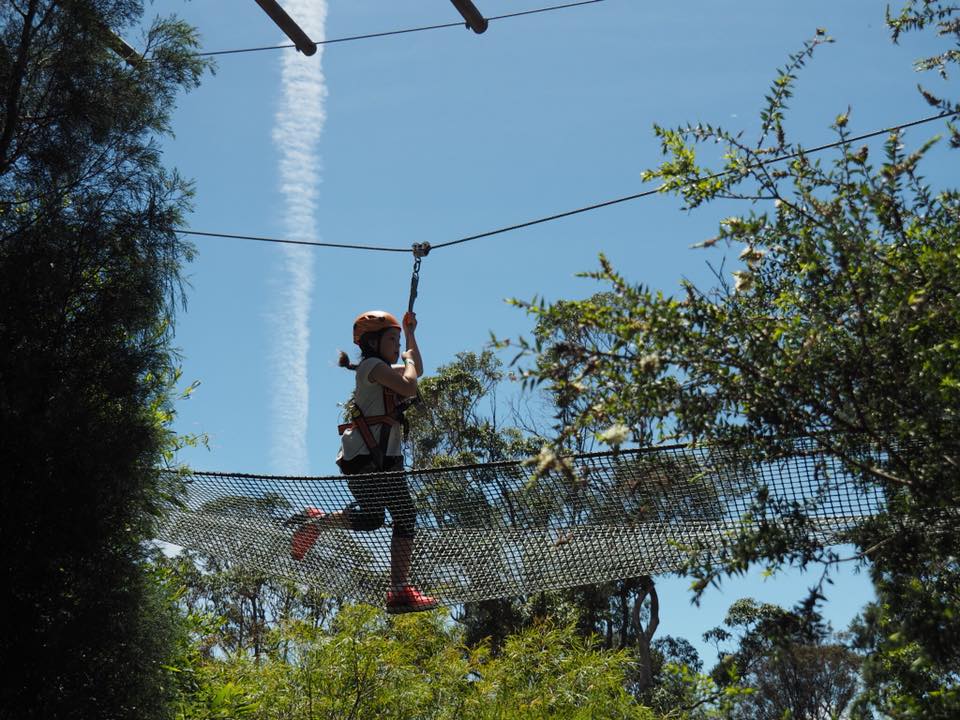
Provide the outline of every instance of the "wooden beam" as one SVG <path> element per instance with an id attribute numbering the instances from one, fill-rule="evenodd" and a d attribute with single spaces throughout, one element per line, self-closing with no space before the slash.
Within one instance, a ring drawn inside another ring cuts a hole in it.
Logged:
<path id="1" fill-rule="evenodd" d="M 139 67 L 142 58 L 139 53 L 120 36 L 106 28 L 110 35 L 110 45 L 113 51 L 125 61 L 130 66 L 134 68 Z"/>
<path id="2" fill-rule="evenodd" d="M 317 50 L 317 46 L 275 0 L 254 0 L 296 46 L 297 50 L 308 56 L 314 55 Z"/>
<path id="3" fill-rule="evenodd" d="M 483 16 L 471 0 L 450 0 L 458 11 L 463 17 L 468 27 L 478 34 L 485 32 L 488 26 L 488 22 Z"/>

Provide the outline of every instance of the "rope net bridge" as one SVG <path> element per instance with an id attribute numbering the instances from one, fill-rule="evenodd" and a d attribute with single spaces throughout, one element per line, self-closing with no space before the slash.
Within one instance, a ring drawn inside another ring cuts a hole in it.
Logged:
<path id="1" fill-rule="evenodd" d="M 877 514 L 885 503 L 875 489 L 867 489 L 842 469 L 838 460 L 810 446 L 801 446 L 787 458 L 747 463 L 731 450 L 715 447 L 673 447 L 569 457 L 573 475 L 555 469 L 537 475 L 531 465 L 519 461 L 402 472 L 416 505 L 416 531 L 410 581 L 446 605 L 677 571 L 693 550 L 722 557 L 726 542 L 741 530 L 799 515 L 810 518 L 805 530 L 822 543 L 837 544 L 864 518 Z M 389 576 L 391 521 L 374 531 L 324 530 L 302 560 L 292 559 L 290 515 L 310 505 L 332 513 L 354 501 L 343 476 L 307 478 L 193 472 L 186 477 L 187 495 L 182 507 L 172 510 L 160 528 L 159 539 L 255 570 L 309 584 L 335 596 L 382 605 Z M 766 500 L 763 511 L 755 504 L 759 492 Z M 375 483 L 378 476 L 353 476 L 364 480 Z"/>

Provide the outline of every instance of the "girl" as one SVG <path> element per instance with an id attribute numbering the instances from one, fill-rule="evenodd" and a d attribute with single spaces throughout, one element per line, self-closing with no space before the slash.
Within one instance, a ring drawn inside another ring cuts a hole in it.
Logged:
<path id="1" fill-rule="evenodd" d="M 361 348 L 361 361 L 354 365 L 342 351 L 339 364 L 356 372 L 356 386 L 352 403 L 352 421 L 340 426 L 341 442 L 337 463 L 344 475 L 353 476 L 375 473 L 395 473 L 370 477 L 351 477 L 347 483 L 356 501 L 342 511 L 327 513 L 315 508 L 307 508 L 290 519 L 299 526 L 292 537 L 291 556 L 300 561 L 323 530 L 338 528 L 371 532 L 383 526 L 385 509 L 390 511 L 392 523 L 390 588 L 387 593 L 386 608 L 390 614 L 434 609 L 438 602 L 407 583 L 415 526 L 415 508 L 403 475 L 402 422 L 403 399 L 413 399 L 417 393 L 417 379 L 422 373 L 422 360 L 415 338 L 416 316 L 408 311 L 402 327 L 393 315 L 376 309 L 358 315 L 353 326 L 353 341 Z M 400 354 L 401 329 L 406 337 L 406 350 Z M 403 365 L 396 364 L 399 357 L 403 359 Z"/>

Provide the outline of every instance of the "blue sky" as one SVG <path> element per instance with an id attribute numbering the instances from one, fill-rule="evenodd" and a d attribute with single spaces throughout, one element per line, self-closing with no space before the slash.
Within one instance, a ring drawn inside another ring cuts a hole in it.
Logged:
<path id="1" fill-rule="evenodd" d="M 456 28 L 325 46 L 309 59 L 289 49 L 220 57 L 201 88 L 181 99 L 174 115 L 175 137 L 163 141 L 167 161 L 196 182 L 195 210 L 186 223 L 195 230 L 405 247 L 415 242 L 443 242 L 647 189 L 639 175 L 661 159 L 651 124 L 713 123 L 756 136 L 758 110 L 777 67 L 821 26 L 838 41 L 820 49 L 800 78 L 786 127 L 808 147 L 833 140 L 828 125 L 850 105 L 852 132 L 865 132 L 932 114 L 917 92 L 912 60 L 939 48 L 932 34 L 905 37 L 900 46 L 891 45 L 883 20 L 884 2 L 730 2 L 652 3 L 639 0 L 607 0 L 592 5 L 491 23 L 484 35 Z M 176 324 L 185 380 L 202 383 L 192 398 L 179 406 L 178 430 L 209 434 L 210 449 L 186 452 L 182 459 L 197 468 L 258 473 L 333 474 L 338 406 L 351 388 L 352 376 L 336 366 L 337 349 L 351 349 L 351 319 L 363 309 L 380 307 L 401 313 L 407 303 L 411 256 L 197 238 L 198 259 L 187 268 L 189 305 Z M 707 261 L 718 256 L 689 246 L 711 235 L 729 208 L 714 206 L 686 214 L 672 197 L 656 196 L 500 236 L 435 251 L 423 261 L 418 303 L 419 339 L 428 373 L 462 351 L 483 349 L 491 333 L 515 338 L 529 331 L 527 316 L 503 302 L 508 297 L 557 299 L 587 296 L 600 288 L 575 274 L 595 268 L 603 251 L 629 279 L 671 292 L 682 277 L 709 284 Z M 397 3 L 378 0 L 287 0 L 284 5 L 314 40 L 454 21 L 459 17 L 447 0 Z M 147 14 L 177 14 L 199 27 L 205 51 L 286 43 L 253 0 L 155 1 Z M 663 633 L 695 637 L 718 622 L 731 601 L 745 594 L 790 605 L 813 580 L 791 574 L 773 581 L 739 579 L 708 595 L 703 609 L 688 609 L 685 579 L 662 580 Z M 869 595 L 864 578 L 843 574 L 827 614 L 842 626 Z M 487 17 L 550 4 L 534 0 L 486 0 L 477 4 Z M 931 176 L 949 178 L 949 160 L 941 153 L 930 167 Z M 933 125 L 915 129 L 906 138 L 913 145 L 937 131 Z M 936 77 L 922 79 L 942 90 Z"/>

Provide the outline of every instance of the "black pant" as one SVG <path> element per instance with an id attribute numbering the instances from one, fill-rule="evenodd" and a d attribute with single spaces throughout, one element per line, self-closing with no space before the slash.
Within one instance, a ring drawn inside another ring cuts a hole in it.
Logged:
<path id="1" fill-rule="evenodd" d="M 345 510 L 350 528 L 357 531 L 373 531 L 383 526 L 385 521 L 385 511 L 389 511 L 393 524 L 393 534 L 398 537 L 414 537 L 416 511 L 405 478 L 402 473 L 402 456 L 387 456 L 383 472 L 393 474 L 369 477 L 364 474 L 378 472 L 374 459 L 368 455 L 361 455 L 353 459 L 340 462 L 341 471 L 348 476 L 364 475 L 348 479 L 348 486 L 356 501 Z"/>

